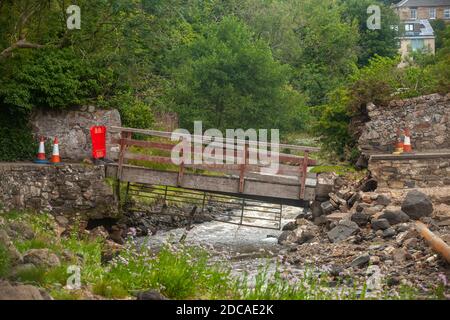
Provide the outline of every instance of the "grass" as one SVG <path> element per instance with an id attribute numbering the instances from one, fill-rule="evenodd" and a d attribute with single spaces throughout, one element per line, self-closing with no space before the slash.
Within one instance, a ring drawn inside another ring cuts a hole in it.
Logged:
<path id="1" fill-rule="evenodd" d="M 9 254 L 8 249 L 3 243 L 0 243 L 0 278 L 5 277 L 9 272 L 11 267 L 11 263 Z"/>
<path id="2" fill-rule="evenodd" d="M 348 165 L 320 165 L 313 167 L 311 170 L 312 173 L 318 173 L 316 174 L 323 173 L 328 173 L 333 172 L 337 174 L 338 175 L 344 175 L 350 173 L 355 173 L 356 171 L 357 170 L 353 167 Z"/>
<path id="3" fill-rule="evenodd" d="M 11 213 L 7 219 L 19 219 L 30 223 L 38 238 L 17 243 L 21 250 L 32 248 L 41 248 L 46 244 L 61 259 L 61 266 L 49 269 L 41 268 L 28 268 L 17 273 L 13 279 L 26 283 L 30 283 L 46 289 L 56 299 L 82 299 L 86 291 L 109 299 L 125 299 L 131 297 L 141 290 L 155 289 L 171 299 L 294 299 L 298 300 L 349 299 L 373 299 L 366 295 L 365 286 L 355 284 L 351 287 L 340 284 L 334 286 L 326 274 L 317 274 L 308 269 L 301 277 L 288 279 L 279 267 L 275 273 L 269 273 L 267 265 L 261 268 L 254 279 L 254 285 L 250 286 L 248 274 L 239 277 L 231 275 L 231 268 L 227 263 L 214 262 L 209 252 L 202 248 L 182 245 L 165 245 L 157 253 L 145 247 L 136 247 L 135 243 L 128 242 L 116 257 L 107 263 L 102 263 L 102 253 L 109 249 L 102 239 L 91 240 L 81 236 L 74 231 L 68 238 L 60 238 L 55 236 L 52 219 L 45 215 L 21 213 L 17 214 Z M 69 290 L 64 287 L 69 276 L 67 269 L 70 265 L 80 266 L 82 286 L 81 290 Z M 398 295 L 383 292 L 380 297 L 387 299 L 414 299 L 418 294 L 417 290 L 407 287 L 402 287 Z M 0 277 L 11 277 L 6 248 L 0 247 Z M 443 298 L 443 289 L 436 288 L 432 295 L 438 298 Z"/>

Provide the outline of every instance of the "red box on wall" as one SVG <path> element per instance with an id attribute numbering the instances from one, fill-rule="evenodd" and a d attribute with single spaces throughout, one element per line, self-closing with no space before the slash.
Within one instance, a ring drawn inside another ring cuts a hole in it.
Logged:
<path id="1" fill-rule="evenodd" d="M 92 141 L 92 155 L 94 159 L 105 158 L 106 156 L 106 127 L 104 126 L 93 126 L 90 130 L 91 137 Z"/>

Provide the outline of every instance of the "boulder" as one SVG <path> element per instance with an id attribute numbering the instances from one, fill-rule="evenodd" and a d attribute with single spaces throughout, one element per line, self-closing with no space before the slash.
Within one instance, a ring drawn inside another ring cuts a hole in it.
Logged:
<path id="1" fill-rule="evenodd" d="M 150 290 L 139 292 L 136 294 L 137 300 L 169 300 L 168 298 L 163 295 L 158 291 L 153 289 Z"/>
<path id="2" fill-rule="evenodd" d="M 373 216 L 378 213 L 382 211 L 384 208 L 384 206 L 380 205 L 376 205 L 374 206 L 366 207 L 361 211 L 368 215 Z"/>
<path id="3" fill-rule="evenodd" d="M 103 226 L 99 226 L 89 231 L 89 238 L 93 240 L 99 238 L 103 239 L 107 239 L 109 235 L 107 230 Z"/>
<path id="4" fill-rule="evenodd" d="M 365 203 L 357 203 L 355 207 L 356 211 L 358 212 L 362 212 L 364 209 L 372 207 L 370 206 L 372 205 Z"/>
<path id="5" fill-rule="evenodd" d="M 51 299 L 50 296 L 36 287 L 29 285 L 12 285 L 7 282 L 0 282 L 0 300 L 46 300 Z"/>
<path id="6" fill-rule="evenodd" d="M 381 194 L 379 194 L 377 199 L 376 200 L 376 204 L 379 205 L 388 206 L 391 202 L 390 198 L 388 196 Z"/>
<path id="7" fill-rule="evenodd" d="M 321 216 L 323 213 L 322 208 L 320 202 L 316 201 L 313 201 L 311 205 L 311 210 L 313 218 L 315 218 Z"/>
<path id="8" fill-rule="evenodd" d="M 310 224 L 305 224 L 298 227 L 295 231 L 296 239 L 295 238 L 295 243 L 300 244 L 302 244 L 310 241 L 317 237 L 319 233 L 319 228 L 315 225 L 308 221 L 309 223 Z"/>
<path id="9" fill-rule="evenodd" d="M 327 216 L 323 215 L 315 218 L 314 219 L 313 223 L 318 226 L 322 225 L 326 225 L 328 223 L 328 219 Z"/>
<path id="10" fill-rule="evenodd" d="M 390 226 L 389 221 L 386 219 L 372 219 L 371 224 L 372 231 L 373 230 L 375 231 L 380 230 L 385 230 L 389 228 Z"/>
<path id="11" fill-rule="evenodd" d="M 288 230 L 287 231 L 283 231 L 278 238 L 278 243 L 281 245 L 288 243 L 293 243 L 297 240 L 297 236 L 295 232 L 296 231 Z"/>
<path id="12" fill-rule="evenodd" d="M 362 255 L 361 255 L 354 259 L 352 261 L 350 265 L 352 267 L 362 267 L 368 264 L 370 260 L 370 255 L 366 253 Z"/>
<path id="13" fill-rule="evenodd" d="M 367 225 L 369 221 L 371 216 L 363 212 L 356 212 L 351 216 L 351 220 L 356 223 L 359 227 L 363 227 Z"/>
<path id="14" fill-rule="evenodd" d="M 331 242 L 339 242 L 344 240 L 350 237 L 350 236 L 359 232 L 359 228 L 357 224 L 354 222 L 350 220 L 341 220 L 337 225 L 337 226 L 330 230 L 327 234 L 328 237 Z"/>
<path id="15" fill-rule="evenodd" d="M 27 273 L 35 271 L 37 269 L 35 265 L 28 263 L 24 264 L 20 264 L 11 269 L 11 276 L 12 278 L 16 278 L 20 275 L 24 273 Z"/>
<path id="16" fill-rule="evenodd" d="M 35 237 L 35 234 L 32 228 L 27 224 L 23 222 L 19 221 L 12 221 L 8 226 L 8 231 L 9 236 L 15 238 L 31 240 Z"/>
<path id="17" fill-rule="evenodd" d="M 19 251 L 16 248 L 13 243 L 10 239 L 7 233 L 4 229 L 0 229 L 0 243 L 2 243 L 8 251 L 8 253 L 10 260 L 13 265 L 15 265 L 19 264 L 23 262 L 23 258 Z"/>
<path id="18" fill-rule="evenodd" d="M 11 242 L 10 238 L 6 231 L 2 229 L 0 229 L 0 243 L 4 244 L 5 245 L 9 245 Z"/>
<path id="19" fill-rule="evenodd" d="M 290 222 L 289 222 L 283 226 L 282 231 L 291 231 L 296 229 L 297 227 L 297 226 L 296 222 L 292 221 Z"/>
<path id="20" fill-rule="evenodd" d="M 394 208 L 396 207 L 388 208 L 390 207 L 386 208 L 378 218 L 381 219 L 385 219 L 389 221 L 390 225 L 395 225 L 401 223 L 407 222 L 410 220 L 408 215 L 401 210 L 400 208 Z"/>
<path id="21" fill-rule="evenodd" d="M 402 204 L 401 209 L 404 212 L 412 219 L 418 220 L 422 217 L 431 215 L 433 211 L 433 206 L 428 196 L 420 191 L 415 190 L 408 192 L 405 199 Z"/>
<path id="22" fill-rule="evenodd" d="M 351 207 L 358 201 L 360 200 L 360 195 L 359 193 L 355 193 L 348 199 L 347 204 L 350 208 Z"/>
<path id="23" fill-rule="evenodd" d="M 384 238 L 388 238 L 392 237 L 396 235 L 395 229 L 391 227 L 388 228 L 384 230 L 383 231 L 382 237 Z"/>
<path id="24" fill-rule="evenodd" d="M 24 263 L 29 263 L 34 265 L 37 267 L 55 267 L 60 266 L 60 261 L 58 257 L 48 249 L 30 249 L 23 255 L 23 259 Z"/>
<path id="25" fill-rule="evenodd" d="M 321 205 L 322 212 L 324 215 L 328 215 L 329 214 L 335 210 L 335 208 L 330 201 L 326 201 L 326 202 L 321 203 L 320 207 Z"/>
<path id="26" fill-rule="evenodd" d="M 365 181 L 364 181 L 360 187 L 359 190 L 365 192 L 371 192 L 376 190 L 377 188 L 377 181 L 373 179 L 369 179 Z"/>
<path id="27" fill-rule="evenodd" d="M 411 257 L 409 253 L 403 248 L 398 248 L 394 250 L 392 254 L 394 262 L 398 263 L 402 263 L 406 261 L 407 260 L 411 259 Z"/>
<path id="28" fill-rule="evenodd" d="M 59 226 L 66 228 L 69 224 L 69 220 L 64 216 L 63 215 L 59 215 L 55 217 L 55 219 Z"/>

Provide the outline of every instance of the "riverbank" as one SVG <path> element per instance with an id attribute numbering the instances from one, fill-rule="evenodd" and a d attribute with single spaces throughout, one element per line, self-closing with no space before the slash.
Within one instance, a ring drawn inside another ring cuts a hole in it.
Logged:
<path id="1" fill-rule="evenodd" d="M 291 273 L 292 264 L 284 258 L 287 253 L 283 247 L 271 242 L 270 246 L 283 249 L 275 253 L 268 249 L 256 258 L 252 250 L 230 256 L 224 246 L 222 251 L 199 243 L 195 244 L 190 240 L 195 234 L 187 235 L 184 244 L 162 242 L 158 250 L 147 246 L 136 245 L 136 239 L 130 238 L 122 245 L 111 241 L 108 235 L 97 230 L 80 229 L 76 224 L 67 225 L 63 219 L 46 214 L 12 212 L 1 215 L 0 224 L 1 246 L 1 298 L 10 293 L 14 298 L 65 299 L 227 299 L 367 299 L 371 298 L 400 299 L 417 297 L 413 288 L 394 293 L 381 291 L 376 297 L 368 291 L 365 285 L 357 279 L 345 280 L 344 286 L 336 283 L 331 274 L 314 268 L 300 268 Z M 257 271 L 253 275 L 249 274 L 248 260 L 251 260 Z M 206 224 L 200 224 L 198 230 L 211 227 Z M 426 298 L 440 298 L 434 292 Z M 262 235 L 255 237 L 263 241 Z M 146 242 L 152 242 L 150 236 Z M 80 273 L 77 279 L 77 269 Z"/>

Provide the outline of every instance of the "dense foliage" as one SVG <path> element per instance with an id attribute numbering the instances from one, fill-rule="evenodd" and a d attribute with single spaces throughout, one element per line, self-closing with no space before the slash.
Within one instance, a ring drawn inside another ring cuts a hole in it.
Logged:
<path id="1" fill-rule="evenodd" d="M 325 146 L 341 155 L 352 143 L 347 128 L 350 117 L 372 98 L 377 102 L 396 96 L 410 96 L 438 90 L 446 93 L 449 87 L 449 28 L 436 22 L 438 55 L 434 58 L 419 56 L 404 69 L 397 69 L 397 33 L 392 26 L 398 25 L 398 18 L 389 6 L 392 1 L 353 0 L 136 0 L 71 1 L 81 7 L 81 29 L 69 30 L 66 25 L 68 3 L 57 0 L 1 0 L 0 8 L 0 114 L 4 119 L 2 123 L 9 124 L 9 119 L 19 113 L 24 120 L 35 108 L 59 109 L 88 103 L 119 109 L 125 126 L 148 128 L 153 126 L 153 111 L 179 113 L 182 127 L 191 127 L 193 120 L 204 120 L 205 127 L 232 128 L 279 128 L 285 132 L 313 130 L 313 134 L 320 135 Z M 380 4 L 382 16 L 381 30 L 369 30 L 366 25 L 368 5 Z M 6 159 L 25 159 L 28 151 L 20 150 Z M 2 130 L 8 133 L 16 127 L 6 125 Z M 28 130 L 23 119 L 21 127 L 24 133 Z M 5 154 L 4 146 L 0 146 L 0 154 Z"/>

